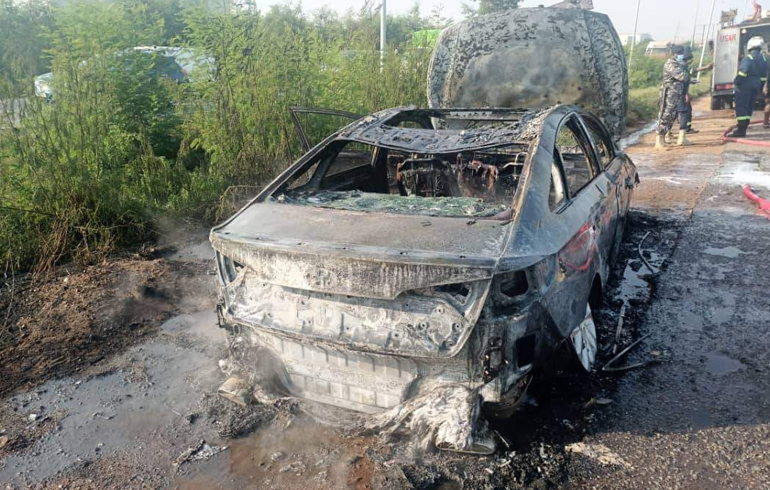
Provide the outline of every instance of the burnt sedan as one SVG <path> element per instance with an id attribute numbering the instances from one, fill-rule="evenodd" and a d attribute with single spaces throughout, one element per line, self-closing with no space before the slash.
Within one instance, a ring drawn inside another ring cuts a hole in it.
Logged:
<path id="1" fill-rule="evenodd" d="M 289 395 L 369 414 L 384 427 L 389 414 L 403 418 L 407 406 L 414 416 L 417 404 L 429 405 L 435 424 L 457 423 L 439 419 L 451 409 L 463 410 L 469 421 L 468 430 L 442 427 L 431 432 L 435 445 L 443 449 L 486 453 L 495 449 L 473 422 L 483 408 L 505 412 L 522 396 L 532 371 L 547 361 L 561 343 L 570 343 L 583 367 L 591 369 L 598 349 L 591 311 L 597 304 L 622 238 L 637 174 L 634 163 L 616 147 L 601 120 L 572 105 L 535 111 L 390 109 L 358 120 L 312 148 L 245 207 L 210 233 L 221 281 L 220 323 L 229 333 L 231 356 L 220 364 L 231 377 L 223 391 L 246 399 L 268 388 Z M 457 388 L 463 393 L 458 399 L 448 391 Z"/>

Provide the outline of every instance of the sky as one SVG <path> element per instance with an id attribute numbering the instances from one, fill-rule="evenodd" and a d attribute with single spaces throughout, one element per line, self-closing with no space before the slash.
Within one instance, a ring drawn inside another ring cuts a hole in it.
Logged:
<path id="1" fill-rule="evenodd" d="M 712 0 L 641 0 L 641 6 L 638 32 L 651 34 L 656 40 L 674 40 L 675 36 L 679 40 L 690 39 L 695 24 L 706 24 L 711 6 Z M 594 0 L 595 10 L 609 15 L 619 33 L 624 34 L 633 32 L 637 0 Z M 464 0 L 387 0 L 388 12 L 401 13 L 408 11 L 415 3 L 419 3 L 422 14 L 427 15 L 435 8 L 440 8 L 443 16 L 457 21 L 462 20 L 461 7 Z M 365 0 L 290 0 L 294 2 L 299 1 L 305 10 L 312 11 L 324 6 L 328 6 L 342 12 L 347 10 L 360 8 Z M 739 20 L 752 10 L 751 0 L 717 0 L 714 18 L 718 20 L 720 10 L 738 9 Z M 521 7 L 547 6 L 556 3 L 561 0 L 524 0 Z M 258 6 L 263 7 L 278 3 L 283 3 L 288 0 L 257 0 Z M 770 9 L 770 0 L 757 0 L 760 4 L 764 3 L 763 8 Z M 695 13 L 700 3 L 697 21 Z M 702 26 L 698 29 L 702 36 Z"/>

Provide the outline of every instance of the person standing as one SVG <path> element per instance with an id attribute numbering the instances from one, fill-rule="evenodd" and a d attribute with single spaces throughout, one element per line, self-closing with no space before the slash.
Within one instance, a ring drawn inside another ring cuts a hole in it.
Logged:
<path id="1" fill-rule="evenodd" d="M 737 126 L 734 132 L 729 135 L 733 137 L 745 137 L 753 113 L 754 105 L 762 90 L 763 86 L 767 81 L 768 73 L 768 63 L 767 56 L 762 51 L 766 41 L 760 35 L 749 39 L 747 46 L 747 53 L 741 61 L 740 67 L 735 80 L 735 103 Z"/>
<path id="2" fill-rule="evenodd" d="M 690 80 L 685 83 L 684 92 L 684 96 L 680 102 L 678 109 L 680 126 L 679 138 L 677 144 L 681 146 L 689 144 L 686 135 L 700 132 L 692 127 L 692 120 L 693 114 L 692 103 L 689 91 L 690 86 L 699 82 L 694 78 L 698 73 L 713 69 L 713 63 L 699 68 L 692 69 L 691 65 L 694 59 L 693 50 L 689 47 L 684 47 L 684 65 L 690 76 Z"/>
<path id="3" fill-rule="evenodd" d="M 655 148 L 657 150 L 666 150 L 665 135 L 669 133 L 677 116 L 680 105 L 684 98 L 685 88 L 690 82 L 689 70 L 685 68 L 684 59 L 684 47 L 676 45 L 671 48 L 672 56 L 664 65 L 663 82 L 660 92 L 659 106 L 660 108 L 656 133 L 657 134 Z"/>

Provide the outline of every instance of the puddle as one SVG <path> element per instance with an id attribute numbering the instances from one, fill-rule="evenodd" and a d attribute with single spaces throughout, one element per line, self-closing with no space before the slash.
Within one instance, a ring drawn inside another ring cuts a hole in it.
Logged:
<path id="1" fill-rule="evenodd" d="M 722 354 L 716 353 L 710 353 L 705 356 L 707 357 L 706 368 L 711 374 L 720 375 L 727 374 L 738 371 L 745 367 L 745 364 Z"/>
<path id="2" fill-rule="evenodd" d="M 731 246 L 730 247 L 720 248 L 708 247 L 710 248 L 705 249 L 704 253 L 711 255 L 719 256 L 729 258 L 739 258 L 742 254 L 751 255 L 750 253 L 741 250 L 735 247 Z"/>
<path id="3" fill-rule="evenodd" d="M 632 133 L 627 136 L 622 138 L 619 142 L 619 148 L 623 150 L 638 143 L 642 136 L 651 132 L 655 129 L 657 122 L 653 121 L 648 124 L 642 128 Z"/>
<path id="4" fill-rule="evenodd" d="M 656 180 L 661 181 L 675 185 L 681 185 L 686 182 L 689 182 L 691 179 L 681 177 L 669 176 L 662 176 L 658 177 L 649 178 L 648 180 Z"/>
<path id="5" fill-rule="evenodd" d="M 650 295 L 650 284 L 643 277 L 650 272 L 643 264 L 639 270 L 635 271 L 632 264 L 640 265 L 640 263 L 629 262 L 624 271 L 623 278 L 619 286 L 618 299 L 625 301 L 633 300 L 636 301 L 646 301 Z"/>
<path id="6" fill-rule="evenodd" d="M 692 421 L 692 425 L 695 430 L 708 428 L 713 426 L 713 418 L 711 414 L 708 410 L 701 408 L 696 408 L 694 412 L 690 416 Z"/>
<path id="7" fill-rule="evenodd" d="M 718 181 L 735 185 L 740 186 L 747 184 L 756 190 L 764 192 L 770 191 L 770 173 L 761 170 L 758 163 L 737 163 L 729 162 L 733 164 L 728 166 L 718 177 Z"/>

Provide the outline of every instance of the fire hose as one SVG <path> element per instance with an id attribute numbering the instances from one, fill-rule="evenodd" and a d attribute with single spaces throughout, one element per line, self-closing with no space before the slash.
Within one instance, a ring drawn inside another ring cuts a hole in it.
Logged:
<path id="1" fill-rule="evenodd" d="M 727 135 L 734 130 L 738 125 L 733 125 L 724 132 L 722 136 L 723 143 L 730 142 L 754 146 L 770 148 L 770 141 L 760 141 L 743 138 L 731 137 Z M 749 185 L 747 184 L 743 186 L 743 194 L 749 199 L 759 205 L 760 210 L 764 215 L 770 219 L 770 201 L 762 198 L 755 194 Z M 764 121 L 754 121 L 749 124 L 752 125 L 762 124 Z"/>
<path id="2" fill-rule="evenodd" d="M 749 185 L 743 185 L 743 192 L 746 197 L 759 205 L 760 210 L 766 217 L 770 219 L 770 201 L 767 200 L 760 197 L 754 193 Z"/>
<path id="3" fill-rule="evenodd" d="M 731 132 L 737 128 L 737 125 L 733 125 L 724 132 L 722 136 L 722 142 L 727 143 L 729 142 L 762 147 L 770 148 L 770 141 L 762 141 L 752 140 L 744 138 L 732 137 L 728 136 L 730 132 Z M 763 121 L 754 121 L 749 124 L 752 125 L 763 124 Z"/>

